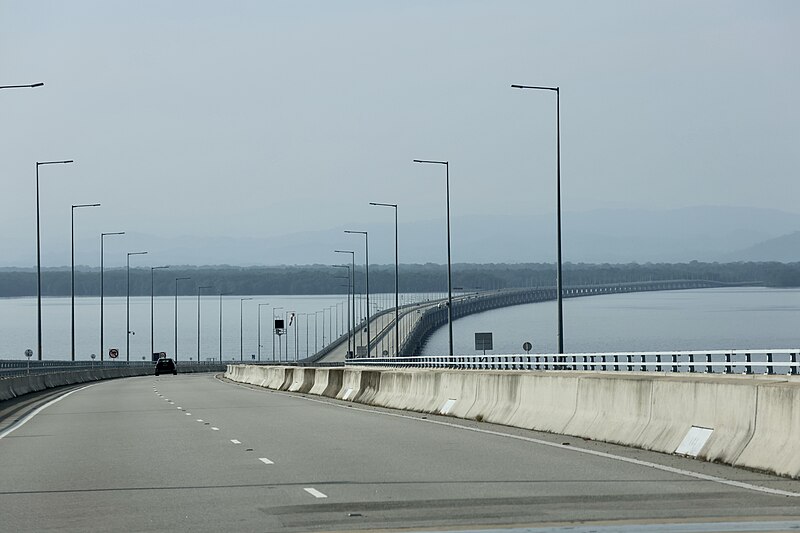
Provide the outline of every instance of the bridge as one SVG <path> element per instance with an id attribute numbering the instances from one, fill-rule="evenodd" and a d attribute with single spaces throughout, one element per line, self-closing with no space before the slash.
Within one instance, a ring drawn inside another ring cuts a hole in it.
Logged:
<path id="1" fill-rule="evenodd" d="M 401 307 L 399 321 L 400 354 L 404 356 L 419 355 L 427 340 L 435 330 L 447 324 L 448 318 L 446 298 Z M 504 307 L 555 300 L 557 296 L 556 287 L 537 287 L 493 290 L 458 294 L 453 298 L 453 319 Z M 661 280 L 641 282 L 570 286 L 563 289 L 563 298 L 652 291 L 681 290 L 728 287 L 752 286 L 754 283 L 729 283 L 706 280 Z M 395 328 L 394 309 L 389 309 L 371 317 L 369 328 L 371 341 L 367 357 L 376 358 L 395 355 Z M 362 323 L 304 361 L 308 363 L 330 362 L 344 362 L 348 349 L 348 340 L 355 334 L 357 339 L 365 340 L 366 323 Z"/>

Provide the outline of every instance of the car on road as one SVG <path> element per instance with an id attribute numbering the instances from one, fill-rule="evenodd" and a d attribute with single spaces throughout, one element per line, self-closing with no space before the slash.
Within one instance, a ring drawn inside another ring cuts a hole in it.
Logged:
<path id="1" fill-rule="evenodd" d="M 170 358 L 160 358 L 157 362 L 155 368 L 155 375 L 157 376 L 161 373 L 172 373 L 173 375 L 177 375 L 177 368 L 174 360 Z"/>

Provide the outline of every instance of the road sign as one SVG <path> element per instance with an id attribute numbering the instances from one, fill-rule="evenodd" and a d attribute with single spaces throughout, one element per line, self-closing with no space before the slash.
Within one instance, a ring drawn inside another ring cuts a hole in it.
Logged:
<path id="1" fill-rule="evenodd" d="M 524 341 L 522 348 L 527 352 L 525 353 L 529 353 L 532 348 L 532 344 L 531 343 L 526 341 L 525 343 Z"/>
<path id="2" fill-rule="evenodd" d="M 491 332 L 484 333 L 475 333 L 475 349 L 484 351 L 489 350 L 493 350 L 493 341 Z"/>
<path id="3" fill-rule="evenodd" d="M 116 349 L 113 348 L 109 350 L 109 357 L 113 359 L 113 358 L 117 358 L 119 354 L 117 349 Z"/>
<path id="4" fill-rule="evenodd" d="M 33 353 L 34 352 L 30 349 L 26 349 L 25 352 L 25 356 L 29 358 L 32 357 Z"/>

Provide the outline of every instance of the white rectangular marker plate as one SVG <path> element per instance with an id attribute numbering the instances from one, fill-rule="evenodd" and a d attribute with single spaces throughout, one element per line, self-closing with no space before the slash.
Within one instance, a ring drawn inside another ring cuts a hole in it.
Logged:
<path id="1" fill-rule="evenodd" d="M 442 406 L 439 411 L 440 411 L 440 414 L 446 415 L 450 413 L 450 411 L 456 402 L 458 400 L 454 399 L 448 399 Z"/>
<path id="2" fill-rule="evenodd" d="M 697 457 L 713 432 L 713 428 L 707 428 L 692 426 L 681 443 L 675 451 L 676 454 L 685 455 L 693 457 Z"/>

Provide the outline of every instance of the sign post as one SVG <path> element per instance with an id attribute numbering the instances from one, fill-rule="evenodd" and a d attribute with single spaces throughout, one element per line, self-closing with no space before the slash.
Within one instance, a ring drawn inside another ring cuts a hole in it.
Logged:
<path id="1" fill-rule="evenodd" d="M 475 350 L 483 350 L 483 355 L 486 355 L 486 350 L 493 350 L 493 340 L 491 332 L 487 332 L 483 333 L 475 333 Z"/>
<path id="2" fill-rule="evenodd" d="M 27 359 L 27 374 L 30 374 L 30 360 L 34 352 L 30 349 L 26 349 L 25 351 L 25 355 Z"/>

